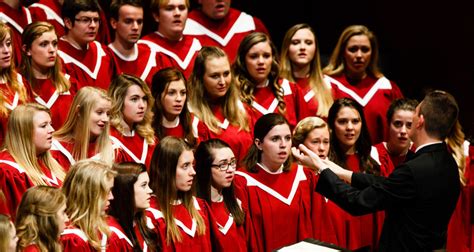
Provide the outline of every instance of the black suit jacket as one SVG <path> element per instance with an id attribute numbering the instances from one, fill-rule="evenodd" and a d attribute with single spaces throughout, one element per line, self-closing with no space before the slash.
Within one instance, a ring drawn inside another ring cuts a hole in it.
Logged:
<path id="1" fill-rule="evenodd" d="M 344 209 L 354 215 L 360 215 L 380 210 L 386 210 L 386 216 L 380 240 L 380 251 L 428 251 L 444 247 L 446 240 L 446 232 L 448 223 L 457 201 L 460 191 L 460 182 L 456 163 L 444 143 L 425 146 L 417 152 L 412 159 L 398 166 L 387 178 L 383 177 L 360 173 L 352 173 L 352 186 L 347 184 L 338 178 L 330 169 L 326 169 L 321 173 L 316 190 L 339 205 Z"/>

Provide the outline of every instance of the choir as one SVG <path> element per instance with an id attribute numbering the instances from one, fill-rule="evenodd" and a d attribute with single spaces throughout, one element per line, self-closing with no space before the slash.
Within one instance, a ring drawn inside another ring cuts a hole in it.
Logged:
<path id="1" fill-rule="evenodd" d="M 18 0 L 0 1 L 0 173 L 0 251 L 273 251 L 309 238 L 351 250 L 378 251 L 385 211 L 355 217 L 316 191 L 320 173 L 293 160 L 290 147 L 304 145 L 323 159 L 328 159 L 347 170 L 387 177 L 419 147 L 412 144 L 409 133 L 415 125 L 417 101 L 405 98 L 397 85 L 385 77 L 378 65 L 379 52 L 375 34 L 363 25 L 351 25 L 342 32 L 327 65 L 323 68 L 316 33 L 310 25 L 303 23 L 292 26 L 284 36 L 280 55 L 261 20 L 231 7 L 231 0 L 198 0 L 199 7 L 191 10 L 190 0 L 153 0 L 148 7 L 140 0 L 111 0 L 109 21 L 97 0 L 40 0 L 28 6 Z M 471 201 L 473 147 L 465 139 L 458 121 L 445 141 L 457 164 L 462 190 L 449 225 L 444 227 L 447 234 L 445 247 L 451 251 L 470 251 L 474 249 Z M 157 30 L 147 34 L 142 32 L 148 8 L 157 24 Z"/>

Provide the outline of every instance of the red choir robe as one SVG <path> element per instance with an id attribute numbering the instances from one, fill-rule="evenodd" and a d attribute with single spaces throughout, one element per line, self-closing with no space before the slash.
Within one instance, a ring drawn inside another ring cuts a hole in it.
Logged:
<path id="1" fill-rule="evenodd" d="M 162 240 L 161 243 L 163 248 L 163 252 L 172 251 L 180 252 L 195 251 L 202 251 L 200 252 L 212 251 L 210 225 L 210 216 L 208 204 L 203 200 L 198 198 L 194 198 L 194 206 L 202 217 L 205 224 L 206 232 L 203 236 L 198 234 L 196 221 L 192 219 L 187 209 L 182 205 L 184 204 L 173 205 L 172 211 L 175 223 L 180 231 L 182 240 L 181 242 L 171 242 L 171 244 L 166 244 L 166 225 L 163 214 L 156 198 L 152 196 L 150 203 L 151 207 L 147 209 L 147 215 L 152 221 L 152 223 Z"/>
<path id="2" fill-rule="evenodd" d="M 120 72 L 114 58 L 106 47 L 95 41 L 89 43 L 87 50 L 78 49 L 63 39 L 58 39 L 58 53 L 61 59 L 62 59 L 63 71 L 68 74 L 78 82 L 79 86 L 78 88 L 85 86 L 92 86 L 108 90 L 111 80 Z"/>
<path id="3" fill-rule="evenodd" d="M 242 201 L 242 207 L 248 210 L 253 225 L 258 251 L 272 251 L 278 248 L 298 242 L 307 238 L 313 237 L 313 230 L 312 211 L 314 202 L 316 181 L 315 175 L 312 171 L 295 164 L 292 165 L 290 171 L 277 174 L 272 174 L 266 171 L 257 164 L 258 168 L 258 173 L 252 173 L 245 171 L 236 171 L 236 175 L 234 180 L 236 192 L 236 196 Z"/>
<path id="4" fill-rule="evenodd" d="M 462 187 L 456 207 L 452 215 L 448 226 L 446 251 L 466 252 L 470 252 L 474 250 L 474 205 L 473 207 L 474 199 L 474 147 L 469 142 L 465 141 L 464 144 L 464 154 L 466 157 L 466 164 L 464 172 L 464 176 L 467 180 L 466 185 Z"/>
<path id="5" fill-rule="evenodd" d="M 4 214 L 10 216 L 14 221 L 17 209 L 23 195 L 28 188 L 35 186 L 35 185 L 30 179 L 23 168 L 18 164 L 16 162 L 11 154 L 6 150 L 0 152 L 0 189 L 5 196 L 6 208 L 0 207 L 0 214 Z M 57 178 L 51 171 L 50 169 L 40 162 L 41 169 L 43 174 L 42 176 L 43 180 L 47 185 L 59 188 L 62 186 L 62 181 Z"/>
<path id="6" fill-rule="evenodd" d="M 133 251 L 133 245 L 124 233 L 124 231 L 113 217 L 109 216 L 107 218 L 107 223 L 110 229 L 110 236 L 108 237 L 102 233 L 100 234 L 101 240 L 101 246 L 105 249 L 101 249 L 101 251 L 112 252 L 122 252 Z M 77 228 L 72 226 L 68 226 L 63 232 L 60 237 L 60 240 L 63 246 L 64 252 L 96 252 L 96 250 L 89 244 L 88 239 L 83 231 Z"/>
<path id="7" fill-rule="evenodd" d="M 20 251 L 23 252 L 41 252 L 40 248 L 35 244 L 31 244 L 29 245 L 22 250 Z"/>
<path id="8" fill-rule="evenodd" d="M 172 127 L 168 128 L 163 125 L 162 126 L 162 132 L 164 136 L 163 138 L 167 136 L 172 136 L 185 139 L 185 132 L 183 126 L 184 125 L 180 122 L 180 118 L 178 118 L 175 125 Z M 193 113 L 191 113 L 191 124 L 189 127 L 197 141 L 196 146 L 199 144 L 199 140 L 198 135 L 199 130 L 198 128 L 199 120 L 195 117 Z"/>
<path id="9" fill-rule="evenodd" d="M 73 146 L 74 148 L 74 143 L 62 141 L 60 141 L 53 139 L 51 150 L 51 154 L 62 167 L 67 171 L 68 171 L 71 165 L 75 164 L 79 160 L 75 160 L 72 154 Z M 119 146 L 113 144 L 114 153 L 115 157 L 115 162 L 119 163 L 126 160 L 124 152 Z M 98 160 L 100 159 L 100 153 L 95 152 L 95 147 L 96 143 L 90 143 L 89 145 L 87 158 Z"/>
<path id="10" fill-rule="evenodd" d="M 34 100 L 38 103 L 43 105 L 50 109 L 51 113 L 52 124 L 54 129 L 58 129 L 62 127 L 66 119 L 75 94 L 77 91 L 77 81 L 70 80 L 71 85 L 69 90 L 65 92 L 59 93 L 50 79 L 36 79 L 35 85 L 32 89 L 34 93 Z M 67 74 L 65 78 L 70 78 Z"/>
<path id="11" fill-rule="evenodd" d="M 324 78 L 330 80 L 333 89 L 335 89 L 335 99 L 344 98 L 344 97 L 351 98 L 358 102 L 364 109 L 364 113 L 372 144 L 376 144 L 386 140 L 386 136 L 389 126 L 386 120 L 386 113 L 392 101 L 403 97 L 402 93 L 397 85 L 384 77 L 378 79 L 369 75 L 358 83 L 354 84 L 349 83 L 345 75 L 341 75 L 339 76 L 327 76 Z"/>
<path id="12" fill-rule="evenodd" d="M 134 131 L 132 132 L 132 136 L 125 136 L 114 127 L 110 127 L 110 137 L 114 145 L 120 147 L 123 151 L 124 157 L 123 161 L 140 163 L 145 164 L 148 169 L 151 161 L 152 155 L 154 151 L 155 145 L 148 144 L 146 140 Z"/>
<path id="13" fill-rule="evenodd" d="M 261 20 L 248 14 L 233 8 L 230 8 L 227 16 L 220 20 L 213 20 L 208 17 L 199 9 L 195 9 L 189 13 L 185 28 L 182 34 L 190 35 L 198 38 L 203 46 L 216 46 L 222 48 L 226 53 L 229 58 L 230 62 L 234 62 L 237 55 L 238 47 L 246 35 L 255 32 L 263 32 L 269 35 L 268 31 Z"/>
<path id="14" fill-rule="evenodd" d="M 23 103 L 20 99 L 19 93 L 15 91 L 11 90 L 8 83 L 2 83 L 0 79 L 0 92 L 2 92 L 5 100 L 3 105 L 7 108 L 9 113 L 19 105 Z M 33 96 L 30 87 L 29 83 L 25 80 L 21 74 L 17 73 L 17 78 L 18 84 L 26 88 L 26 102 L 30 102 Z M 3 141 L 6 134 L 8 119 L 8 117 L 0 117 L 0 144 L 3 144 Z"/>
<path id="15" fill-rule="evenodd" d="M 40 0 L 32 4 L 27 8 L 33 12 L 33 21 L 46 21 L 53 25 L 58 36 L 61 37 L 65 35 L 65 28 L 63 19 L 61 13 L 61 9 L 62 7 L 58 0 Z M 39 13 L 36 15 L 34 14 Z"/>
<path id="16" fill-rule="evenodd" d="M 306 103 L 306 110 L 305 108 L 302 112 L 301 120 L 302 119 L 306 117 L 317 116 L 318 106 L 318 101 L 315 96 L 315 94 L 312 88 L 309 83 L 309 79 L 308 77 L 306 78 L 297 78 L 296 77 L 295 82 L 299 88 L 300 87 L 304 100 Z M 327 87 L 327 88 L 331 89 L 332 93 L 333 99 L 335 95 L 334 89 L 333 91 L 331 87 L 329 80 L 324 80 Z M 322 118 L 325 120 L 328 118 Z"/>
<path id="17" fill-rule="evenodd" d="M 142 43 L 148 45 L 151 49 L 155 51 L 158 58 L 160 58 L 156 60 L 163 63 L 163 68 L 168 67 L 175 67 L 182 71 L 185 77 L 188 79 L 193 69 L 195 59 L 201 47 L 199 40 L 191 36 L 185 35 L 178 41 L 171 41 L 165 38 L 158 32 L 154 32 L 147 35 L 142 38 L 138 43 Z"/>
<path id="18" fill-rule="evenodd" d="M 134 44 L 134 52 L 132 56 L 126 56 L 120 53 L 113 45 L 114 44 L 109 44 L 108 46 L 117 63 L 120 70 L 124 73 L 135 76 L 141 79 L 146 82 L 151 90 L 152 82 L 152 78 L 154 74 L 158 71 L 163 68 L 164 64 L 162 56 L 161 58 L 156 56 L 156 51 L 152 50 L 145 44 Z"/>
<path id="19" fill-rule="evenodd" d="M 139 244 L 140 248 L 143 252 L 148 252 L 148 246 L 145 241 L 139 229 L 138 225 L 135 225 L 135 222 L 134 224 L 134 231 Z M 148 217 L 146 215 L 146 226 L 151 230 L 155 232 L 157 231 L 155 227 L 153 225 L 152 220 Z M 161 239 L 158 233 L 156 233 L 157 242 L 158 243 L 154 245 L 158 248 L 161 248 Z"/>
<path id="20" fill-rule="evenodd" d="M 215 250 L 218 251 L 241 252 L 248 251 L 252 251 L 252 247 L 247 243 L 247 239 L 246 230 L 244 225 L 237 226 L 232 216 L 226 207 L 224 201 L 219 202 L 211 202 L 209 205 L 213 217 L 214 223 L 210 225 L 213 229 L 213 233 L 215 240 L 216 247 Z"/>
<path id="21" fill-rule="evenodd" d="M 247 153 L 253 143 L 253 120 L 251 117 L 251 111 L 247 105 L 244 109 L 246 113 L 249 123 L 250 128 L 248 132 L 244 130 L 239 130 L 239 126 L 234 125 L 230 124 L 228 120 L 223 115 L 222 107 L 218 106 L 215 106 L 211 108 L 214 115 L 221 123 L 220 128 L 221 132 L 219 133 L 213 132 L 205 125 L 203 121 L 199 121 L 198 125 L 198 129 L 199 141 L 205 141 L 212 138 L 217 138 L 222 140 L 228 144 L 231 148 L 235 156 L 239 162 L 243 160 Z M 200 119 L 194 116 L 195 120 L 199 120 Z M 240 105 L 244 106 L 243 104 Z"/>
<path id="22" fill-rule="evenodd" d="M 303 119 L 307 110 L 306 107 L 306 102 L 305 102 L 300 88 L 294 83 L 292 83 L 285 79 L 279 81 L 284 94 L 283 98 L 286 105 L 286 112 L 284 116 L 287 119 L 291 129 L 293 129 L 300 120 Z M 255 121 L 259 119 L 263 115 L 271 113 L 278 113 L 278 101 L 272 91 L 270 86 L 269 85 L 264 87 L 256 87 L 254 91 L 254 100 L 252 103 L 253 112 L 253 116 Z"/>
<path id="23" fill-rule="evenodd" d="M 18 9 L 14 9 L 2 1 L 0 3 L 0 22 L 7 23 L 11 29 L 12 33 L 12 43 L 14 58 L 15 65 L 20 67 L 21 61 L 22 34 L 24 28 L 33 21 L 32 15 L 29 9 L 23 6 Z"/>
<path id="24" fill-rule="evenodd" d="M 397 166 L 405 161 L 406 155 L 397 156 L 391 155 L 388 151 L 386 144 L 388 144 L 386 142 L 382 142 L 380 143 L 375 145 L 377 157 L 381 164 L 381 176 L 388 177 Z"/>

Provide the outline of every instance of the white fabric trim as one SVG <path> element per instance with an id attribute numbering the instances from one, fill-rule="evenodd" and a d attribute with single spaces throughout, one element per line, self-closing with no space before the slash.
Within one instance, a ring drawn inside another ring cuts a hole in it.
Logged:
<path id="1" fill-rule="evenodd" d="M 38 3 L 33 3 L 35 4 L 30 5 L 30 7 L 28 8 L 35 7 L 42 9 L 46 14 L 47 19 L 49 20 L 53 20 L 57 21 L 60 25 L 64 27 L 65 26 L 63 20 L 59 15 L 46 5 Z"/>
<path id="2" fill-rule="evenodd" d="M 335 79 L 329 76 L 326 76 L 325 79 L 330 80 L 330 82 L 337 86 L 341 91 L 349 95 L 350 96 L 360 104 L 365 107 L 368 103 L 371 100 L 378 90 L 391 90 L 392 86 L 390 82 L 387 78 L 383 77 L 379 78 L 376 82 L 365 95 L 363 98 L 361 97 L 352 90 L 348 88 L 343 84 Z"/>
<path id="3" fill-rule="evenodd" d="M 298 165 L 297 170 L 297 172 L 290 192 L 288 196 L 289 197 L 285 197 L 280 194 L 271 188 L 265 185 L 249 175 L 240 171 L 236 171 L 235 174 L 244 177 L 247 181 L 247 185 L 248 187 L 252 186 L 256 186 L 284 203 L 288 205 L 291 205 L 293 199 L 299 186 L 300 181 L 303 181 L 307 179 L 304 173 L 303 167 L 300 165 Z"/>
<path id="4" fill-rule="evenodd" d="M 115 233 L 119 239 L 121 239 L 127 241 L 132 248 L 133 246 L 133 244 L 129 239 L 122 231 L 115 227 L 111 226 L 109 226 L 111 232 Z"/>
<path id="5" fill-rule="evenodd" d="M 378 151 L 376 147 L 372 146 L 371 147 L 370 156 L 379 164 L 377 165 L 381 165 L 381 164 Z"/>
<path id="6" fill-rule="evenodd" d="M 216 223 L 218 227 L 219 231 L 225 235 L 226 235 L 229 230 L 232 226 L 232 225 L 234 222 L 234 220 L 231 214 L 229 214 L 229 217 L 225 225 L 223 226 L 216 221 Z"/>
<path id="7" fill-rule="evenodd" d="M 58 50 L 58 54 L 63 60 L 65 64 L 72 63 L 76 65 L 80 68 L 91 77 L 91 78 L 96 79 L 102 63 L 102 57 L 106 56 L 105 52 L 102 48 L 100 43 L 96 41 L 93 41 L 94 45 L 97 47 L 96 64 L 93 72 L 86 66 L 81 62 L 80 62 L 71 56 L 60 50 Z M 88 51 L 84 53 L 91 53 Z"/>
<path id="8" fill-rule="evenodd" d="M 75 160 L 72 155 L 60 142 L 55 139 L 53 139 L 52 143 L 51 150 L 57 150 L 61 152 L 67 158 L 71 165 L 75 164 L 76 161 Z"/>
<path id="9" fill-rule="evenodd" d="M 255 23 L 253 17 L 243 12 L 242 11 L 238 18 L 234 23 L 227 33 L 224 38 L 210 30 L 198 22 L 191 18 L 188 18 L 183 34 L 194 35 L 206 35 L 214 40 L 223 46 L 226 46 L 233 37 L 236 34 L 250 31 L 254 31 L 256 28 Z"/>
<path id="10" fill-rule="evenodd" d="M 113 136 L 109 136 L 113 143 L 123 149 L 135 162 L 144 164 L 147 156 L 148 150 L 148 145 L 145 138 L 144 140 L 143 138 L 143 142 L 142 153 L 141 158 L 139 158 L 129 149 L 123 144 L 120 140 Z"/>
<path id="11" fill-rule="evenodd" d="M 0 160 L 0 163 L 3 163 L 9 165 L 17 170 L 18 170 L 19 174 L 24 173 L 27 172 L 18 164 L 12 161 L 6 160 Z"/>
<path id="12" fill-rule="evenodd" d="M 173 52 L 166 49 L 155 43 L 151 41 L 145 40 L 139 40 L 138 43 L 144 44 L 148 45 L 151 49 L 156 51 L 157 52 L 161 52 L 165 54 L 174 59 L 177 63 L 182 69 L 186 69 L 187 67 L 191 62 L 196 51 L 199 51 L 202 47 L 198 39 L 194 38 L 191 46 L 187 53 L 187 54 L 184 60 L 181 59 L 178 55 Z"/>

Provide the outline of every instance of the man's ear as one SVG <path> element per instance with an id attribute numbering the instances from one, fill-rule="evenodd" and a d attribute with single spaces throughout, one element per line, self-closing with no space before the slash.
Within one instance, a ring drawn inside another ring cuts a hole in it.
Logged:
<path id="1" fill-rule="evenodd" d="M 416 126 L 417 128 L 419 127 L 423 127 L 425 123 L 424 116 L 420 114 L 419 117 L 419 118 L 418 122 Z"/>
<path id="2" fill-rule="evenodd" d="M 262 146 L 261 148 L 262 141 L 261 143 L 260 139 L 256 138 L 254 141 L 254 143 L 256 146 L 258 150 L 262 150 Z"/>
<path id="3" fill-rule="evenodd" d="M 115 30 L 117 29 L 117 22 L 119 21 L 114 18 L 110 18 L 110 23 L 111 27 Z"/>
<path id="4" fill-rule="evenodd" d="M 155 21 L 155 22 L 159 23 L 159 14 L 156 13 L 152 13 L 153 17 Z"/>

